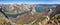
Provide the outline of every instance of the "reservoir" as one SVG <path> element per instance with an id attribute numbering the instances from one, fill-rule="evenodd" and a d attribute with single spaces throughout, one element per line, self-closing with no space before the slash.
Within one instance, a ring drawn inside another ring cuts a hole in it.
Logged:
<path id="1" fill-rule="evenodd" d="M 35 7 L 35 11 L 38 12 L 44 11 L 43 10 L 43 8 L 41 7 Z"/>
<path id="2" fill-rule="evenodd" d="M 22 15 L 28 12 L 29 11 L 25 11 L 25 12 L 14 14 L 5 13 L 5 15 L 7 15 L 9 17 L 15 18 L 19 15 Z M 44 9 L 40 7 L 35 7 L 36 12 L 40 12 Z M 3 12 L 7 12 L 9 11 L 5 8 L 3 8 Z"/>
<path id="3" fill-rule="evenodd" d="M 24 11 L 26 12 L 16 13 L 18 14 L 13 14 L 5 13 L 6 16 L 10 17 L 15 18 L 19 15 L 22 15 L 29 12 L 30 11 Z M 9 11 L 5 8 L 4 7 L 3 12 L 7 12 Z"/>

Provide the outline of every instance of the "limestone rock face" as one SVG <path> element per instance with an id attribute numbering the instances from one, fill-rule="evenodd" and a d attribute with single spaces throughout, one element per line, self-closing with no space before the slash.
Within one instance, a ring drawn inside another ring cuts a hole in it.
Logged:
<path id="1" fill-rule="evenodd" d="M 52 17 L 56 15 L 56 14 L 60 14 L 60 5 L 57 5 L 55 9 L 54 9 L 52 14 L 49 16 Z"/>

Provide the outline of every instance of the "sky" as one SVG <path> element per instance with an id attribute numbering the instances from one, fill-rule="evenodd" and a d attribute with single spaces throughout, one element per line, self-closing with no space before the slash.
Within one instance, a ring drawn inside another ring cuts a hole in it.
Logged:
<path id="1" fill-rule="evenodd" d="M 0 0 L 0 4 L 14 4 L 15 3 L 20 4 L 24 3 L 22 4 L 60 4 L 60 0 Z"/>

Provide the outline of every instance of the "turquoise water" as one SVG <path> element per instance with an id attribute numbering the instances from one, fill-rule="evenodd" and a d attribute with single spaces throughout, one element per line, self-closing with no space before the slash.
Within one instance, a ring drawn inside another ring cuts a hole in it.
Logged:
<path id="1" fill-rule="evenodd" d="M 6 13 L 7 16 L 10 17 L 16 18 L 18 15 L 22 15 L 28 12 L 21 12 L 23 13 L 12 14 L 8 14 Z"/>
<path id="2" fill-rule="evenodd" d="M 25 12 L 15 14 L 11 14 L 7 13 L 9 14 L 5 13 L 8 17 L 12 17 L 15 18 L 19 15 L 22 15 L 28 12 L 29 11 Z M 41 12 L 43 9 L 41 7 L 37 7 L 35 8 L 36 12 Z M 5 8 L 4 7 L 3 12 L 7 12 L 9 11 Z"/>
<path id="3" fill-rule="evenodd" d="M 15 18 L 19 15 L 22 15 L 28 12 L 29 11 L 25 12 L 14 14 L 5 13 L 6 16 Z M 4 7 L 3 12 L 7 12 L 9 11 L 5 8 Z"/>
<path id="4" fill-rule="evenodd" d="M 36 12 L 40 12 L 44 9 L 40 7 L 35 7 Z"/>

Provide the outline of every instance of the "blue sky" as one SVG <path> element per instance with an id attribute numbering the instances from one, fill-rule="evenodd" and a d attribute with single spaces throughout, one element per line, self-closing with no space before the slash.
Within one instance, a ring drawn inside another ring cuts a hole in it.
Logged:
<path id="1" fill-rule="evenodd" d="M 0 4 L 11 4 L 15 3 L 20 4 L 22 3 L 27 4 L 60 4 L 60 0 L 0 0 Z"/>

